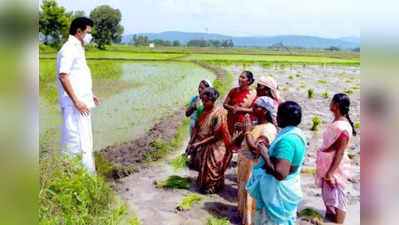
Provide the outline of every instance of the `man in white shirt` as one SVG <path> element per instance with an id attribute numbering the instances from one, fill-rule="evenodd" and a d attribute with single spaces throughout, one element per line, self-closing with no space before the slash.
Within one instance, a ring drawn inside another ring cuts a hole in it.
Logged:
<path id="1" fill-rule="evenodd" d="M 86 62 L 84 45 L 90 44 L 91 38 L 91 30 L 93 26 L 93 21 L 88 18 L 80 17 L 73 20 L 70 27 L 69 37 L 60 50 L 57 55 L 57 82 L 63 119 L 62 138 L 62 143 L 63 151 L 68 154 L 81 155 L 83 164 L 91 174 L 95 174 L 95 166 L 93 154 L 93 142 L 90 110 L 99 104 L 99 99 L 92 94 L 92 82 L 90 70 Z"/>

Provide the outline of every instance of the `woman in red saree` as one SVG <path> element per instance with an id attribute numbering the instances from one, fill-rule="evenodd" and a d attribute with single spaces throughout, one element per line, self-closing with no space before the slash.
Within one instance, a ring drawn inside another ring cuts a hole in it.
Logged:
<path id="1" fill-rule="evenodd" d="M 225 114 L 223 108 L 215 106 L 214 103 L 220 94 L 214 88 L 206 88 L 201 94 L 201 99 L 204 105 L 204 109 L 196 124 L 188 149 L 192 152 L 196 152 L 196 154 L 200 154 L 200 164 L 199 175 L 197 180 L 197 184 L 200 188 L 200 192 L 205 193 L 214 193 L 223 189 L 224 185 L 224 174 L 230 163 L 232 157 L 232 153 L 229 147 L 229 142 L 230 138 L 228 134 Z"/>
<path id="2" fill-rule="evenodd" d="M 235 134 L 236 129 L 236 125 L 243 124 L 245 118 L 245 114 L 252 113 L 252 106 L 257 96 L 256 90 L 249 87 L 254 82 L 254 78 L 252 72 L 248 71 L 245 71 L 240 74 L 239 80 L 239 87 L 232 88 L 228 94 L 225 100 L 223 105 L 226 110 L 228 110 L 227 118 L 228 128 L 230 135 Z"/>

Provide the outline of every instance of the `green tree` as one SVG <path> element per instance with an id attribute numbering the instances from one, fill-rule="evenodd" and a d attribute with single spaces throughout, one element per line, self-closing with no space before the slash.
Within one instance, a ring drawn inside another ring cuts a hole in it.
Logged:
<path id="1" fill-rule="evenodd" d="M 71 18 L 72 16 L 72 20 L 79 17 L 85 17 L 86 16 L 84 11 L 80 10 L 75 11 L 73 12 Z"/>
<path id="2" fill-rule="evenodd" d="M 50 38 L 52 44 L 57 47 L 59 47 L 63 41 L 67 39 L 69 32 L 69 26 L 71 22 L 71 13 L 67 13 L 64 7 L 59 6 L 55 0 L 43 0 L 42 6 L 39 12 L 39 32 L 44 35 L 45 40 L 43 41 L 46 45 L 50 43 Z"/>
<path id="3" fill-rule="evenodd" d="M 325 50 L 332 51 L 338 51 L 341 49 L 335 46 L 330 46 L 330 47 L 325 49 Z"/>
<path id="4" fill-rule="evenodd" d="M 142 35 L 138 35 L 134 34 L 132 39 L 131 42 L 133 45 L 138 46 L 148 46 L 150 42 L 150 41 L 147 36 Z M 152 42 L 156 45 L 162 45 L 163 41 L 164 40 L 157 39 Z"/>
<path id="5" fill-rule="evenodd" d="M 174 40 L 173 42 L 173 46 L 176 47 L 180 46 L 181 45 L 179 41 L 180 40 Z"/>
<path id="6" fill-rule="evenodd" d="M 221 46 L 221 41 L 217 40 L 210 40 L 210 42 L 212 46 L 217 48 Z"/>
<path id="7" fill-rule="evenodd" d="M 120 24 L 121 18 L 121 13 L 119 9 L 114 9 L 107 5 L 102 5 L 97 7 L 90 12 L 90 17 L 94 23 L 94 27 L 92 31 L 95 43 L 97 44 L 97 48 L 101 49 L 105 49 L 105 45 L 109 45 L 113 42 L 120 42 L 123 32 L 123 28 Z"/>

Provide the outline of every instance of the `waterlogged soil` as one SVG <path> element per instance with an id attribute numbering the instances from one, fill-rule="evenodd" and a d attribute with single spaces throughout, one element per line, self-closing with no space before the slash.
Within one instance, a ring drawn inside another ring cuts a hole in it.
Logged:
<path id="1" fill-rule="evenodd" d="M 233 157 L 232 163 L 225 175 L 225 189 L 218 194 L 206 195 L 201 195 L 204 199 L 199 203 L 193 205 L 191 210 L 185 211 L 178 211 L 175 206 L 186 196 L 193 193 L 199 194 L 195 183 L 197 172 L 185 168 L 175 171 L 169 161 L 184 151 L 184 147 L 172 153 L 166 159 L 144 166 L 135 174 L 112 181 L 115 192 L 128 202 L 129 208 L 137 212 L 138 217 L 144 225 L 160 224 L 171 225 L 197 225 L 206 224 L 210 216 L 227 218 L 231 224 L 241 224 L 236 207 L 237 195 L 237 180 L 236 156 Z M 309 142 L 308 149 L 304 164 L 304 169 L 315 168 L 316 149 L 321 143 L 322 132 L 333 118 L 329 110 L 329 102 L 334 93 L 340 92 L 350 89 L 354 92 L 351 96 L 351 117 L 354 122 L 360 121 L 360 78 L 360 67 L 316 66 L 297 66 L 283 67 L 277 66 L 265 67 L 257 65 L 244 66 L 240 65 L 234 65 L 223 67 L 235 77 L 234 84 L 236 84 L 238 75 L 244 70 L 250 70 L 254 73 L 256 78 L 262 75 L 274 77 L 279 84 L 282 97 L 286 100 L 296 100 L 303 108 L 303 119 L 300 127 L 304 130 Z M 352 173 L 349 177 L 349 183 L 346 190 L 349 200 L 346 224 L 356 225 L 360 223 L 360 129 L 358 135 L 352 139 L 349 151 L 352 158 Z M 320 189 L 314 185 L 313 174 L 301 174 L 302 181 L 303 199 L 299 205 L 299 210 L 310 207 L 324 214 L 324 209 Z M 191 178 L 193 182 L 189 190 L 167 190 L 158 188 L 154 185 L 155 181 L 167 179 L 170 175 L 177 175 Z M 162 137 L 168 139 L 172 136 L 175 120 L 173 119 L 168 123 L 158 124 L 162 129 L 157 128 L 141 139 L 142 143 L 147 145 L 149 141 Z M 137 140 L 120 146 L 119 153 L 113 158 L 118 162 L 128 161 L 130 163 L 138 159 L 141 163 L 143 153 L 123 152 L 131 146 L 138 147 Z M 318 116 L 323 122 L 318 131 L 310 131 L 313 116 Z M 310 88 L 314 89 L 314 97 L 310 100 L 306 91 Z M 312 224 L 298 217 L 297 224 Z M 322 97 L 321 92 L 328 92 L 329 99 Z M 183 121 L 183 113 L 179 114 Z M 163 129 L 167 130 L 163 134 Z"/>
<path id="2" fill-rule="evenodd" d="M 128 141 L 137 139 L 147 133 L 154 125 L 172 114 L 177 109 L 184 107 L 197 92 L 198 83 L 203 79 L 214 80 L 215 76 L 212 72 L 196 64 L 187 62 L 127 62 L 115 61 L 117 65 L 122 67 L 122 74 L 116 78 L 110 79 L 96 78 L 96 74 L 93 74 L 93 91 L 102 101 L 100 105 L 91 111 L 94 142 L 94 150 L 97 151 L 108 146 L 113 146 Z M 41 150 L 51 150 L 59 148 L 61 137 L 61 114 L 58 100 L 56 104 L 50 104 L 45 101 L 45 95 L 51 93 L 41 93 L 40 116 L 40 138 Z M 55 85 L 55 79 L 47 85 Z M 55 67 L 47 69 L 54 69 L 55 75 Z M 109 71 L 113 71 L 111 67 Z"/>

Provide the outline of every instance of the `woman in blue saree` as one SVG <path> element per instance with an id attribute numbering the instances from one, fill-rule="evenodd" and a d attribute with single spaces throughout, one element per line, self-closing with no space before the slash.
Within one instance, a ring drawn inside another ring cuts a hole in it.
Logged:
<path id="1" fill-rule="evenodd" d="M 302 115 L 301 108 L 296 102 L 288 101 L 283 103 L 278 107 L 277 120 L 278 126 L 282 128 L 270 146 L 266 143 L 262 142 L 257 144 L 257 149 L 262 157 L 253 169 L 252 175 L 246 186 L 247 191 L 256 201 L 255 225 L 295 225 L 297 206 L 302 197 L 300 178 L 300 172 L 306 150 L 306 138 L 302 131 L 296 127 L 300 124 Z"/>

